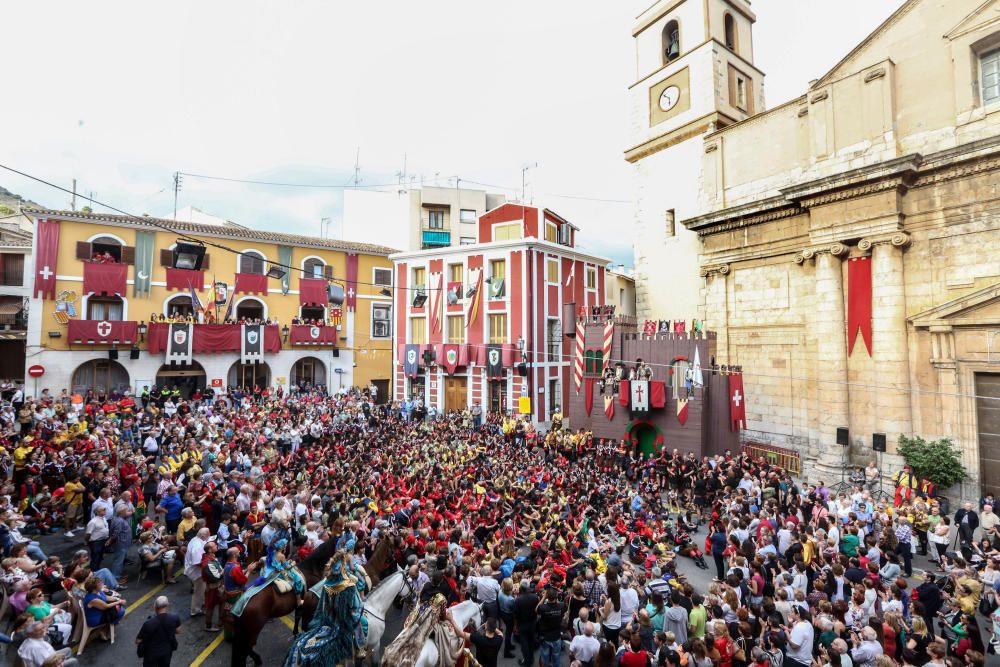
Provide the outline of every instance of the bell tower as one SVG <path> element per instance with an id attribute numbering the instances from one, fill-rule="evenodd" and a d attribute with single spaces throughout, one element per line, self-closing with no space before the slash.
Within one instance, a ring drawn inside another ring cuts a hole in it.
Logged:
<path id="1" fill-rule="evenodd" d="M 679 223 L 701 212 L 698 205 L 704 136 L 722 127 L 744 120 L 764 109 L 763 74 L 753 64 L 752 28 L 756 20 L 748 0 L 659 0 L 638 16 L 632 31 L 636 52 L 636 77 L 629 87 L 631 139 L 624 158 L 634 165 L 636 208 L 634 253 L 637 276 L 638 318 L 677 319 L 705 318 L 699 311 L 698 238 Z"/>

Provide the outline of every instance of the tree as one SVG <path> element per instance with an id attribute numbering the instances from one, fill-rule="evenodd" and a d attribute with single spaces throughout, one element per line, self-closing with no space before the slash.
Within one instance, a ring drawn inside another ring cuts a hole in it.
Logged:
<path id="1" fill-rule="evenodd" d="M 0 204 L 0 215 L 11 215 L 15 213 L 15 211 L 6 205 Z"/>
<path id="2" fill-rule="evenodd" d="M 910 437 L 901 435 L 899 439 L 898 452 L 919 478 L 926 478 L 933 482 L 940 490 L 944 490 L 967 479 L 968 475 L 962 463 L 960 454 L 951 439 L 947 437 L 929 442 L 918 436 Z"/>

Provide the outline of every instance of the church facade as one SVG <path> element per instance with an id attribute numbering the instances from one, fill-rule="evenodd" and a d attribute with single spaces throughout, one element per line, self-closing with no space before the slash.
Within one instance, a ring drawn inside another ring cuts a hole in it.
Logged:
<path id="1" fill-rule="evenodd" d="M 797 448 L 825 481 L 838 481 L 843 459 L 867 463 L 883 434 L 887 446 L 886 471 L 901 463 L 895 452 L 899 435 L 954 438 L 971 480 L 951 493 L 968 497 L 1000 487 L 1000 74 L 1000 0 L 909 0 L 825 75 L 804 87 L 804 95 L 764 112 L 755 69 L 745 67 L 742 89 L 716 56 L 702 86 L 713 90 L 712 125 L 691 126 L 682 111 L 659 123 L 645 153 L 625 152 L 638 165 L 640 218 L 646 208 L 663 217 L 676 210 L 675 230 L 682 227 L 685 241 L 644 245 L 649 258 L 637 263 L 640 282 L 651 285 L 641 268 L 649 264 L 681 267 L 698 295 L 697 313 L 717 334 L 717 362 L 742 365 L 749 402 L 748 437 Z M 748 6 L 738 0 L 661 2 L 649 10 L 665 26 L 688 6 L 706 7 L 715 53 L 745 44 L 752 21 Z M 651 120 L 673 101 L 671 92 L 660 107 L 656 76 L 639 81 Z M 669 178 L 683 170 L 695 189 L 675 194 Z M 744 105 L 744 118 L 730 119 L 721 98 Z M 639 315 L 656 302 L 639 291 Z M 687 99 L 708 101 L 691 80 Z M 837 429 L 848 429 L 848 449 L 837 445 Z M 643 197 L 648 187 L 659 189 L 655 197 Z"/>

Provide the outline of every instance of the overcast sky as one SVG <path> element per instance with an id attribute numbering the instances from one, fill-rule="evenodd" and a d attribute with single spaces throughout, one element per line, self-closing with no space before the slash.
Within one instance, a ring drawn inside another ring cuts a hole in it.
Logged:
<path id="1" fill-rule="evenodd" d="M 634 0 L 548 0 L 384 2 L 349 3 L 305 0 L 289 3 L 174 0 L 168 3 L 106 2 L 8 3 L 0 49 L 5 75 L 0 162 L 68 186 L 75 176 L 80 191 L 130 212 L 169 216 L 173 210 L 172 172 L 176 171 L 260 180 L 344 184 L 353 180 L 355 153 L 359 148 L 362 185 L 394 184 L 405 160 L 410 177 L 451 185 L 453 177 L 501 186 L 509 196 L 520 192 L 522 166 L 538 163 L 527 175 L 535 201 L 550 206 L 583 227 L 583 246 L 630 265 L 630 204 L 569 198 L 564 195 L 628 201 L 631 197 L 630 166 L 621 158 L 627 142 L 626 88 L 634 79 L 634 49 L 629 27 L 648 3 Z M 901 4 L 901 0 L 755 0 L 755 62 L 765 73 L 769 108 L 803 93 L 808 81 L 821 75 Z M 322 216 L 339 217 L 342 198 L 338 190 L 269 187 L 185 178 L 179 202 L 250 226 L 318 234 Z M 45 205 L 68 208 L 70 197 L 0 170 L 0 185 Z"/>

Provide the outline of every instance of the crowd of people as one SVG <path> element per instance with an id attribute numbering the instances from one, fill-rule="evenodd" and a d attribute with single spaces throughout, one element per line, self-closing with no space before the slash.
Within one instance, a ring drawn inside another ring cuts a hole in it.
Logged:
<path id="1" fill-rule="evenodd" d="M 993 587 L 1000 587 L 997 521 L 989 498 L 944 517 L 934 499 L 912 492 L 881 503 L 864 484 L 837 493 L 821 483 L 805 484 L 767 462 L 736 453 L 702 458 L 668 449 L 647 460 L 623 442 L 606 442 L 560 427 L 541 435 L 529 422 L 479 409 L 439 415 L 417 400 L 377 404 L 368 389 L 330 395 L 321 390 L 302 390 L 289 395 L 251 391 L 238 396 L 150 394 L 115 397 L 40 394 L 0 410 L 0 544 L 3 550 L 1 580 L 11 612 L 8 637 L 26 666 L 71 664 L 69 649 L 85 635 L 106 638 L 124 614 L 130 572 L 157 573 L 170 585 L 183 580 L 192 592 L 188 618 L 203 617 L 205 633 L 227 626 L 244 590 L 279 576 L 329 540 L 361 567 L 385 539 L 392 545 L 391 567 L 403 567 L 415 593 L 406 611 L 441 600 L 441 622 L 451 622 L 447 608 L 470 598 L 482 605 L 483 625 L 457 629 L 482 667 L 495 667 L 501 655 L 528 666 L 560 667 L 566 652 L 574 667 L 739 667 L 981 665 L 1000 628 Z M 166 664 L 180 621 L 162 598 L 139 638 L 170 638 L 143 656 L 144 664 Z M 68 563 L 47 555 L 35 537 L 55 532 L 80 544 Z M 713 583 L 699 588 L 677 571 L 679 558 L 715 569 Z M 937 561 L 936 570 L 914 579 L 913 556 L 920 552 Z M 293 665 L 309 664 L 296 649 Z"/>

